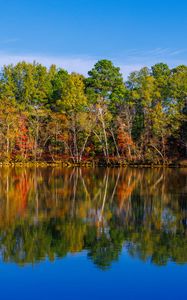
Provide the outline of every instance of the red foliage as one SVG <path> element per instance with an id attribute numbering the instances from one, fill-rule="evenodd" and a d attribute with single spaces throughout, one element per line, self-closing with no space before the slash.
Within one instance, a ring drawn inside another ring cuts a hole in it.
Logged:
<path id="1" fill-rule="evenodd" d="M 120 124 L 118 128 L 117 135 L 117 140 L 119 149 L 122 154 L 127 155 L 128 155 L 128 149 L 129 147 L 133 148 L 134 146 L 134 144 L 131 137 L 127 131 L 126 132 L 123 124 Z"/>
<path id="2" fill-rule="evenodd" d="M 27 119 L 26 117 L 22 115 L 20 118 L 19 123 L 19 131 L 17 135 L 15 149 L 16 147 L 16 153 L 18 154 L 19 152 L 26 157 L 27 157 L 28 151 L 33 149 L 33 142 L 30 140 L 29 135 L 27 123 Z"/>

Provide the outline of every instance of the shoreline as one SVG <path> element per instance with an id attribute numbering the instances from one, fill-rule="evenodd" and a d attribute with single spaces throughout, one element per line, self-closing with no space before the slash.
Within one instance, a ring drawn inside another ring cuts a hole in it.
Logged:
<path id="1" fill-rule="evenodd" d="M 154 163 L 134 162 L 135 163 L 127 162 L 114 162 L 107 163 L 101 162 L 103 163 L 93 161 L 81 162 L 77 163 L 64 161 L 58 161 L 54 162 L 48 161 L 49 162 L 44 161 L 30 162 L 0 162 L 0 167 L 44 167 L 42 168 L 49 167 L 60 167 L 67 168 L 84 167 L 88 168 L 103 167 L 105 168 L 110 167 L 114 167 L 118 168 L 121 167 L 142 168 L 187 168 L 187 160 L 179 160 L 179 161 L 167 163 L 163 163 L 157 164 L 159 163 Z"/>

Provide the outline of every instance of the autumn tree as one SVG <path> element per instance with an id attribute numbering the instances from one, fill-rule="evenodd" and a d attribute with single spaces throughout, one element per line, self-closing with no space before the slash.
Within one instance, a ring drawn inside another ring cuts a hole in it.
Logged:
<path id="1" fill-rule="evenodd" d="M 118 107 L 123 99 L 124 88 L 123 79 L 119 68 L 114 66 L 111 61 L 107 60 L 102 60 L 97 62 L 92 70 L 88 72 L 89 76 L 86 81 L 87 93 L 89 99 L 94 105 L 94 109 L 97 116 L 98 122 L 100 123 L 102 130 L 104 136 L 99 139 L 104 141 L 104 146 L 103 148 L 105 156 L 108 162 L 109 154 L 109 150 L 108 131 L 110 127 L 110 122 L 108 122 L 111 114 L 117 112 Z"/>

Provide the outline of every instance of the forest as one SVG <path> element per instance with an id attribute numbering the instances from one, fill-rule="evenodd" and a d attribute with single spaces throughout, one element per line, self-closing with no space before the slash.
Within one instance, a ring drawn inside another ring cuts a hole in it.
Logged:
<path id="1" fill-rule="evenodd" d="M 145 67 L 138 71 L 132 72 L 125 82 L 118 66 L 117 68 L 110 60 L 99 60 L 88 73 L 88 77 L 75 73 L 69 73 L 65 70 L 54 65 L 49 68 L 35 62 L 31 63 L 21 62 L 14 65 L 6 65 L 1 69 L 0 78 L 0 162 L 39 162 L 44 161 L 49 162 L 66 161 L 79 164 L 86 161 L 101 164 L 137 163 L 158 164 L 167 164 L 186 159 L 187 151 L 187 66 L 183 65 L 170 69 L 168 65 L 163 63 L 156 64 L 150 68 Z"/>

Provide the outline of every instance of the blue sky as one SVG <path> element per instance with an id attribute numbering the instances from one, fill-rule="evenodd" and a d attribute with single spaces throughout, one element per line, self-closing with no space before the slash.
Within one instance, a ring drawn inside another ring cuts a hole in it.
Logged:
<path id="1" fill-rule="evenodd" d="M 187 64 L 187 0 L 90 0 L 0 0 L 0 7 L 1 11 L 0 20 L 0 65 L 10 63 L 14 63 L 20 60 L 24 60 L 31 61 L 36 60 L 48 66 L 52 63 L 54 63 L 71 71 L 76 71 L 85 74 L 93 65 L 97 60 L 102 58 L 111 59 L 116 65 L 120 66 L 125 77 L 130 71 L 138 69 L 145 65 L 150 66 L 157 62 L 167 62 L 171 67 L 181 64 Z"/>

